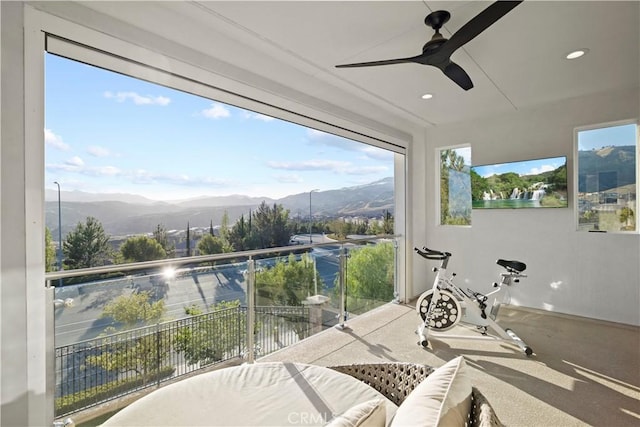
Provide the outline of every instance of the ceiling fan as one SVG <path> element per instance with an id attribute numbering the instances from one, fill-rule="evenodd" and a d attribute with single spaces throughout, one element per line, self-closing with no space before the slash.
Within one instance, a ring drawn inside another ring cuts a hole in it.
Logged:
<path id="1" fill-rule="evenodd" d="M 448 39 L 444 38 L 438 30 L 450 19 L 450 13 L 443 10 L 432 12 L 425 19 L 425 24 L 435 30 L 435 34 L 423 47 L 422 54 L 416 56 L 403 58 L 348 64 L 336 65 L 337 68 L 346 68 L 388 65 L 402 63 L 414 63 L 434 66 L 440 69 L 448 77 L 465 90 L 471 89 L 473 84 L 470 78 L 463 68 L 451 61 L 450 56 L 458 49 L 485 30 L 522 2 L 522 1 L 496 1 L 464 25 Z"/>

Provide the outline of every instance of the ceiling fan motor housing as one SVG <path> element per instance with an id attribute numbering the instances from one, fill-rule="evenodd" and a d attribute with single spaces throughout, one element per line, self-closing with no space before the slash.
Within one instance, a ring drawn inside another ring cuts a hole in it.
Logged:
<path id="1" fill-rule="evenodd" d="M 444 10 L 440 10 L 431 13 L 427 15 L 424 22 L 428 26 L 432 28 L 437 31 L 447 22 L 448 22 L 451 16 L 449 12 Z"/>

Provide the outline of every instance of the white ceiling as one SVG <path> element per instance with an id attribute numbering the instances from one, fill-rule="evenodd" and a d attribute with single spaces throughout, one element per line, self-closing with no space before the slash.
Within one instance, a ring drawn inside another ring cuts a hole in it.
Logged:
<path id="1" fill-rule="evenodd" d="M 337 70 L 336 64 L 412 56 L 420 53 L 423 44 L 431 38 L 432 30 L 424 25 L 424 17 L 433 10 L 446 9 L 453 15 L 441 33 L 447 38 L 492 2 L 482 1 L 272 1 L 110 2 L 81 2 L 85 6 L 260 76 L 263 86 L 288 87 L 307 97 L 305 102 L 322 101 L 399 128 L 405 123 L 420 127 L 466 121 L 594 93 L 638 88 L 640 84 L 640 3 L 636 1 L 617 2 L 607 1 L 539 1 L 527 0 L 453 54 L 452 59 L 467 71 L 476 87 L 465 92 L 433 67 L 409 64 Z M 589 48 L 589 54 L 572 62 L 564 59 L 565 54 L 578 48 Z M 426 102 L 420 96 L 428 92 L 435 96 Z"/>

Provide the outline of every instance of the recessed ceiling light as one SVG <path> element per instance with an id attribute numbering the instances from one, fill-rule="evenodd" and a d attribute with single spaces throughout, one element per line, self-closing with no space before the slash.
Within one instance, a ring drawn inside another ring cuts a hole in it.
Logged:
<path id="1" fill-rule="evenodd" d="M 430 99 L 434 96 L 432 94 L 428 93 L 425 94 L 421 96 L 422 99 Z"/>
<path id="2" fill-rule="evenodd" d="M 572 59 L 576 59 L 581 57 L 590 51 L 589 50 L 589 49 L 584 48 L 582 49 L 576 50 L 569 53 L 565 56 L 567 60 L 568 59 L 570 60 Z"/>

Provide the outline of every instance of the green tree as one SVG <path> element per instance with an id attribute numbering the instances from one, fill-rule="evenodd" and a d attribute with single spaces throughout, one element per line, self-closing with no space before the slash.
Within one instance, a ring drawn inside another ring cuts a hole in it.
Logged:
<path id="1" fill-rule="evenodd" d="M 368 218 L 364 218 L 364 219 L 357 222 L 353 230 L 354 234 L 362 235 L 363 234 L 367 234 L 367 233 L 369 229 L 369 220 Z"/>
<path id="2" fill-rule="evenodd" d="M 127 295 L 122 295 L 116 298 L 106 305 L 101 315 L 102 318 L 112 318 L 112 329 L 117 325 L 126 330 L 159 322 L 163 319 L 166 311 L 164 300 L 152 302 L 149 292 L 144 291 Z"/>
<path id="3" fill-rule="evenodd" d="M 149 377 L 168 366 L 167 359 L 170 348 L 170 341 L 168 331 L 160 329 L 146 333 L 140 332 L 131 339 L 124 341 L 119 339 L 112 347 L 111 351 L 88 357 L 86 362 L 112 372 L 123 373 L 132 371 L 142 378 L 143 384 L 147 382 Z M 151 302 L 149 293 L 142 292 L 128 295 L 122 295 L 106 305 L 100 317 L 112 318 L 113 326 L 107 328 L 107 332 L 114 332 L 116 325 L 123 329 L 130 329 L 140 326 L 160 322 L 164 316 L 166 311 L 163 300 Z"/>
<path id="4" fill-rule="evenodd" d="M 299 306 L 307 297 L 316 293 L 316 285 L 317 287 L 317 293 L 321 293 L 324 287 L 324 283 L 314 266 L 312 258 L 307 254 L 303 254 L 300 260 L 296 260 L 296 256 L 292 254 L 288 258 L 278 261 L 274 267 L 256 273 L 256 289 L 259 305 L 268 305 Z"/>
<path id="5" fill-rule="evenodd" d="M 473 191 L 472 194 L 472 200 L 484 200 L 484 193 L 490 193 L 491 189 L 488 183 L 486 178 L 481 177 L 475 170 L 471 170 L 471 187 Z"/>
<path id="6" fill-rule="evenodd" d="M 209 255 L 216 254 L 233 252 L 233 249 L 230 244 L 221 237 L 213 236 L 209 234 L 205 234 L 199 241 L 197 246 L 198 250 L 201 255 Z"/>
<path id="7" fill-rule="evenodd" d="M 191 248 L 190 229 L 190 225 L 188 221 L 187 225 L 186 234 L 186 256 L 189 257 L 191 256 Z"/>
<path id="8" fill-rule="evenodd" d="M 134 236 L 128 238 L 120 247 L 120 251 L 125 262 L 141 262 L 162 259 L 166 258 L 166 252 L 158 241 L 152 238 L 145 236 Z"/>
<path id="9" fill-rule="evenodd" d="M 251 231 L 251 225 L 250 221 L 246 221 L 243 214 L 234 225 L 229 232 L 229 243 L 235 251 L 243 251 L 251 248 L 252 246 L 250 241 Z"/>
<path id="10" fill-rule="evenodd" d="M 346 288 L 346 294 L 350 303 L 348 309 L 353 312 L 365 311 L 377 305 L 381 302 L 390 302 L 394 296 L 394 252 L 393 243 L 385 242 L 359 248 L 351 251 L 347 261 Z M 339 292 L 339 286 L 336 282 L 335 292 Z"/>
<path id="11" fill-rule="evenodd" d="M 229 226 L 229 216 L 227 211 L 225 210 L 221 219 L 220 233 L 220 237 L 224 240 L 228 242 L 229 238 L 230 229 Z"/>
<path id="12" fill-rule="evenodd" d="M 165 251 L 166 257 L 172 258 L 175 254 L 175 245 L 169 241 L 166 229 L 163 224 L 158 224 L 156 228 L 153 233 L 153 238 L 160 244 L 162 248 Z"/>
<path id="13" fill-rule="evenodd" d="M 87 268 L 105 265 L 110 258 L 111 254 L 111 249 L 109 245 L 109 236 L 107 236 L 101 223 L 95 218 L 90 216 L 86 218 L 86 223 L 79 222 L 75 228 L 67 236 L 63 244 L 63 251 L 65 258 L 65 264 L 67 269 L 74 269 Z"/>
<path id="14" fill-rule="evenodd" d="M 249 249 L 278 247 L 287 245 L 290 237 L 290 231 L 288 225 L 288 219 L 289 211 L 284 209 L 282 205 L 274 204 L 271 209 L 264 201 L 253 214 L 251 229 L 252 238 L 250 243 L 254 246 L 257 242 L 257 246 Z"/>
<path id="15" fill-rule="evenodd" d="M 217 303 L 208 314 L 200 314 L 196 308 L 189 306 L 189 314 L 193 316 L 186 320 L 184 326 L 178 331 L 174 340 L 174 347 L 177 352 L 183 354 L 186 361 L 190 364 L 200 363 L 201 367 L 223 359 L 229 353 L 233 354 L 235 349 L 239 351 L 244 345 L 246 337 L 246 314 L 240 310 L 240 302 L 236 300 Z"/>
<path id="16" fill-rule="evenodd" d="M 385 210 L 383 218 L 382 231 L 384 234 L 388 234 L 389 235 L 394 233 L 394 218 L 392 214 L 387 210 Z"/>
<path id="17" fill-rule="evenodd" d="M 634 217 L 634 212 L 631 208 L 627 207 L 623 207 L 620 212 L 619 220 L 622 225 L 622 230 L 635 230 L 635 225 L 633 221 Z"/>
<path id="18" fill-rule="evenodd" d="M 345 239 L 347 235 L 354 234 L 354 226 L 352 222 L 347 222 L 343 219 L 334 219 L 329 224 L 329 231 L 333 234 L 335 239 Z"/>
<path id="19" fill-rule="evenodd" d="M 45 229 L 45 271 L 48 272 L 57 270 L 56 248 L 53 242 L 52 235 L 50 230 L 47 226 Z"/>

